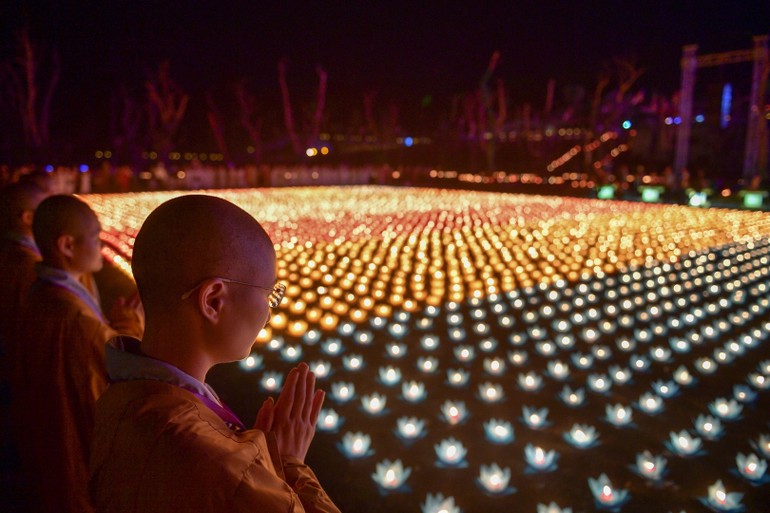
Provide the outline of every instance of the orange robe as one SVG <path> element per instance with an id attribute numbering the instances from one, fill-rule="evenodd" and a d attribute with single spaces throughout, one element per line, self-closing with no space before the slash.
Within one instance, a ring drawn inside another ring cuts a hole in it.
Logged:
<path id="1" fill-rule="evenodd" d="M 273 437 L 259 430 L 234 431 L 193 393 L 168 382 L 150 380 L 113 382 L 98 401 L 91 464 L 91 488 L 96 508 L 99 513 L 176 513 L 180 511 L 202 513 L 288 513 L 315 512 L 340 513 L 322 488 L 312 470 L 297 459 L 279 457 Z"/>
<path id="2" fill-rule="evenodd" d="M 37 487 L 37 494 L 44 512 L 72 513 L 93 511 L 87 491 L 89 453 L 92 434 L 95 403 L 108 384 L 104 358 L 104 343 L 117 334 L 87 303 L 68 290 L 45 281 L 37 281 L 30 290 L 22 315 L 22 321 L 15 342 L 19 347 L 19 369 L 12 384 L 15 409 L 14 420 L 25 433 L 20 445 L 22 463 L 28 477 Z M 123 328 L 125 333 L 139 334 L 140 327 L 133 329 Z"/>
<path id="3" fill-rule="evenodd" d="M 15 240 L 5 239 L 0 247 L 0 296 L 0 352 L 3 356 L 5 362 L 13 362 L 16 356 L 12 354 L 9 342 L 18 326 L 21 308 L 30 287 L 36 278 L 35 269 L 35 264 L 41 260 L 39 253 Z"/>

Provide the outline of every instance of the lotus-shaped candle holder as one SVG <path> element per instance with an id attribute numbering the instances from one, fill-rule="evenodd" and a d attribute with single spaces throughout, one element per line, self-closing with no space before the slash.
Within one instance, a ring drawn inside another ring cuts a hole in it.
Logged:
<path id="1" fill-rule="evenodd" d="M 432 335 L 428 335 L 422 337 L 420 342 L 421 346 L 424 350 L 431 351 L 436 350 L 439 346 L 439 339 Z"/>
<path id="2" fill-rule="evenodd" d="M 378 371 L 379 377 L 380 382 L 387 386 L 393 386 L 400 382 L 402 375 L 401 371 L 398 367 L 392 366 L 388 366 L 384 367 L 380 367 Z"/>
<path id="3" fill-rule="evenodd" d="M 355 459 L 365 457 L 374 453 L 370 448 L 371 442 L 371 438 L 369 435 L 359 432 L 346 432 L 343 436 L 340 446 L 338 446 L 343 455 L 350 459 Z"/>
<path id="4" fill-rule="evenodd" d="M 641 395 L 637 404 L 638 408 L 649 415 L 655 415 L 659 413 L 663 410 L 663 400 L 658 396 L 649 392 L 647 392 Z"/>
<path id="5" fill-rule="evenodd" d="M 397 322 L 393 322 L 388 325 L 388 331 L 391 336 L 396 339 L 401 339 L 408 331 L 405 325 Z"/>
<path id="6" fill-rule="evenodd" d="M 549 424 L 547 419 L 549 410 L 546 406 L 540 409 L 531 408 L 527 406 L 522 406 L 522 421 L 529 427 L 533 429 L 541 429 Z"/>
<path id="7" fill-rule="evenodd" d="M 282 337 L 277 337 L 273 338 L 267 343 L 266 348 L 271 351 L 277 351 L 283 347 L 284 343 L 284 341 Z"/>
<path id="8" fill-rule="evenodd" d="M 277 390 L 281 387 L 283 380 L 283 376 L 281 373 L 272 371 L 265 371 L 262 376 L 260 380 L 260 387 L 265 391 L 269 392 L 273 392 Z"/>
<path id="9" fill-rule="evenodd" d="M 687 368 L 682 365 L 677 368 L 674 373 L 674 381 L 678 384 L 682 386 L 689 386 L 695 382 L 694 378 Z"/>
<path id="10" fill-rule="evenodd" d="M 439 367 L 439 363 L 437 358 L 430 356 L 432 357 L 419 357 L 417 361 L 417 366 L 420 371 L 427 374 L 431 374 L 437 372 Z"/>
<path id="11" fill-rule="evenodd" d="M 355 329 L 355 324 L 349 321 L 348 321 L 341 323 L 338 328 L 338 331 L 341 335 L 348 336 L 354 333 Z"/>
<path id="12" fill-rule="evenodd" d="M 260 355 L 255 353 L 240 361 L 239 364 L 242 369 L 248 371 L 252 371 L 257 370 L 261 368 L 263 363 L 263 357 Z"/>
<path id="13" fill-rule="evenodd" d="M 536 350 L 540 355 L 544 356 L 549 357 L 555 354 L 557 347 L 553 342 L 549 341 L 543 341 L 536 344 Z"/>
<path id="14" fill-rule="evenodd" d="M 309 345 L 314 345 L 320 340 L 321 336 L 321 331 L 314 329 L 309 329 L 303 334 L 302 338 L 305 343 Z"/>
<path id="15" fill-rule="evenodd" d="M 766 460 L 759 458 L 756 454 L 752 453 L 745 455 L 739 452 L 736 456 L 736 465 L 738 473 L 747 480 L 753 483 L 761 483 L 765 481 L 767 477 L 766 474 L 768 464 Z"/>
<path id="16" fill-rule="evenodd" d="M 764 374 L 758 373 L 750 373 L 748 376 L 748 381 L 752 386 L 758 390 L 765 390 L 770 389 L 770 378 Z"/>
<path id="17" fill-rule="evenodd" d="M 648 370 L 650 366 L 650 360 L 644 356 L 638 355 L 632 355 L 629 360 L 629 365 L 631 369 L 635 372 L 644 372 Z"/>
<path id="18" fill-rule="evenodd" d="M 490 403 L 496 403 L 502 401 L 505 397 L 501 385 L 488 382 L 484 382 L 478 386 L 478 396 L 483 402 Z"/>
<path id="19" fill-rule="evenodd" d="M 739 418 L 744 407 L 734 399 L 717 398 L 713 402 L 709 404 L 709 408 L 710 412 L 724 420 L 735 420 Z"/>
<path id="20" fill-rule="evenodd" d="M 370 395 L 366 395 L 361 398 L 362 407 L 365 412 L 371 415 L 380 415 L 385 411 L 385 407 L 387 403 L 387 397 L 376 392 Z"/>
<path id="21" fill-rule="evenodd" d="M 537 508 L 537 513 L 572 513 L 572 509 L 568 507 L 562 508 L 555 502 L 551 502 L 547 504 L 538 503 Z"/>
<path id="22" fill-rule="evenodd" d="M 770 458 L 770 435 L 765 434 L 761 434 L 756 442 L 752 442 L 752 445 L 766 458 Z"/>
<path id="23" fill-rule="evenodd" d="M 708 375 L 712 374 L 717 371 L 718 366 L 716 362 L 710 358 L 706 357 L 702 357 L 697 359 L 695 363 L 695 367 L 701 374 Z"/>
<path id="24" fill-rule="evenodd" d="M 666 363 L 671 361 L 672 350 L 661 346 L 657 346 L 650 349 L 650 356 L 654 361 L 662 363 Z"/>
<path id="25" fill-rule="evenodd" d="M 336 382 L 331 384 L 331 396 L 334 401 L 341 403 L 347 402 L 355 397 L 355 385 L 351 382 Z"/>
<path id="26" fill-rule="evenodd" d="M 323 379 L 328 377 L 330 373 L 331 369 L 331 362 L 318 360 L 309 363 L 309 367 L 317 379 Z"/>
<path id="27" fill-rule="evenodd" d="M 588 480 L 589 487 L 594 498 L 597 506 L 602 509 L 613 509 L 617 508 L 628 500 L 628 491 L 614 488 L 606 474 L 601 474 L 598 479 L 590 478 Z"/>
<path id="28" fill-rule="evenodd" d="M 590 374 L 587 380 L 587 384 L 589 389 L 596 393 L 602 394 L 606 394 L 610 389 L 612 385 L 612 381 L 604 374 Z"/>
<path id="29" fill-rule="evenodd" d="M 411 473 L 411 468 L 404 468 L 400 459 L 393 462 L 386 459 L 381 462 L 377 463 L 375 471 L 371 477 L 378 486 L 384 490 L 389 491 L 396 491 L 404 487 L 404 485 Z"/>
<path id="30" fill-rule="evenodd" d="M 447 372 L 447 383 L 454 387 L 461 387 L 466 385 L 471 375 L 466 371 L 462 369 L 449 369 Z"/>
<path id="31" fill-rule="evenodd" d="M 500 444 L 508 444 L 512 442 L 514 438 L 514 429 L 510 422 L 493 418 L 483 424 L 487 440 L 493 443 Z"/>
<path id="32" fill-rule="evenodd" d="M 357 331 L 354 336 L 355 340 L 357 344 L 366 346 L 372 343 L 373 337 L 372 333 L 369 331 L 364 330 L 360 331 Z"/>
<path id="33" fill-rule="evenodd" d="M 444 497 L 444 495 L 440 493 L 433 495 L 429 493 L 426 497 L 425 503 L 421 504 L 421 513 L 461 513 L 460 508 L 456 506 L 454 498 L 452 496 Z"/>
<path id="34" fill-rule="evenodd" d="M 518 383 L 520 387 L 524 390 L 529 392 L 533 392 L 539 390 L 542 386 L 542 377 L 535 372 L 531 371 L 527 373 L 520 373 L 518 376 Z"/>
<path id="35" fill-rule="evenodd" d="M 669 343 L 672 349 L 676 352 L 680 354 L 686 354 L 690 352 L 691 348 L 691 343 L 684 339 L 678 338 L 676 339 L 672 339 Z"/>
<path id="36" fill-rule="evenodd" d="M 671 381 L 663 381 L 660 380 L 653 382 L 652 387 L 656 394 L 663 398 L 671 398 L 676 396 L 679 392 L 679 386 L 675 382 Z"/>
<path id="37" fill-rule="evenodd" d="M 708 487 L 708 493 L 706 497 L 699 498 L 700 502 L 716 512 L 734 512 L 743 511 L 744 507 L 741 503 L 743 493 L 732 492 L 728 493 L 720 479 L 715 483 Z"/>
<path id="38" fill-rule="evenodd" d="M 610 366 L 609 370 L 609 374 L 611 378 L 614 382 L 619 385 L 624 385 L 631 380 L 632 374 L 629 369 L 618 366 Z"/>
<path id="39" fill-rule="evenodd" d="M 298 360 L 302 357 L 302 350 L 301 346 L 295 345 L 288 346 L 284 346 L 280 351 L 281 357 L 284 361 L 290 362 L 294 362 Z"/>
<path id="40" fill-rule="evenodd" d="M 486 373 L 495 376 L 499 376 L 505 373 L 506 365 L 504 359 L 497 357 L 492 358 L 484 358 L 483 363 L 483 367 Z"/>
<path id="41" fill-rule="evenodd" d="M 593 365 L 594 359 L 593 355 L 580 353 L 571 354 L 571 358 L 574 366 L 579 369 L 584 370 L 590 369 Z"/>
<path id="42" fill-rule="evenodd" d="M 441 407 L 441 413 L 444 420 L 451 425 L 457 425 L 464 421 L 467 416 L 467 412 L 464 401 L 454 401 L 446 400 Z"/>
<path id="43" fill-rule="evenodd" d="M 549 450 L 547 451 L 540 447 L 531 444 L 527 444 L 524 449 L 525 459 L 530 469 L 540 472 L 547 472 L 557 469 L 556 461 L 559 455 L 553 450 Z"/>
<path id="44" fill-rule="evenodd" d="M 738 401 L 743 404 L 747 404 L 751 403 L 755 401 L 757 397 L 757 393 L 746 385 L 737 384 L 733 386 L 733 397 Z"/>
<path id="45" fill-rule="evenodd" d="M 402 383 L 402 397 L 407 401 L 413 403 L 420 402 L 425 399 L 427 395 L 424 383 L 415 381 L 410 381 Z"/>
<path id="46" fill-rule="evenodd" d="M 596 360 L 602 361 L 606 360 L 611 357 L 612 351 L 607 346 L 603 345 L 597 345 L 592 346 L 591 350 Z"/>
<path id="47" fill-rule="evenodd" d="M 471 362 L 475 357 L 475 350 L 473 346 L 463 345 L 454 348 L 453 351 L 456 359 L 461 362 Z"/>
<path id="48" fill-rule="evenodd" d="M 463 467 L 467 465 L 465 458 L 467 450 L 461 442 L 453 437 L 439 441 L 439 443 L 433 447 L 438 458 L 437 465 L 440 466 Z"/>
<path id="49" fill-rule="evenodd" d="M 669 439 L 666 443 L 667 448 L 677 455 L 687 457 L 696 455 L 699 451 L 702 445 L 702 440 L 696 437 L 692 437 L 685 429 L 677 433 L 675 432 L 670 432 Z"/>
<path id="50" fill-rule="evenodd" d="M 490 328 L 488 324 L 484 322 L 477 322 L 473 324 L 473 330 L 476 335 L 484 336 L 485 335 L 489 333 Z"/>
<path id="51" fill-rule="evenodd" d="M 330 356 L 334 356 L 338 355 L 342 352 L 343 346 L 339 339 L 329 339 L 324 341 L 321 345 L 321 349 L 323 353 Z"/>
<path id="52" fill-rule="evenodd" d="M 605 410 L 606 414 L 606 420 L 613 425 L 617 427 L 622 427 L 630 425 L 632 421 L 632 416 L 633 410 L 629 407 L 619 404 L 607 405 Z"/>
<path id="53" fill-rule="evenodd" d="M 449 339 L 453 342 L 459 342 L 466 339 L 466 333 L 464 329 L 457 327 L 449 329 L 448 333 Z"/>
<path id="54" fill-rule="evenodd" d="M 396 432 L 397 436 L 403 440 L 414 440 L 422 437 L 425 433 L 425 421 L 418 419 L 415 417 L 400 417 L 397 421 L 397 427 Z"/>
<path id="55" fill-rule="evenodd" d="M 595 428 L 589 425 L 583 425 L 575 423 L 572 427 L 569 432 L 564 434 L 564 439 L 574 447 L 581 449 L 589 448 L 595 446 L 598 442 L 598 435 Z"/>
<path id="56" fill-rule="evenodd" d="M 343 366 L 346 370 L 351 371 L 357 371 L 362 369 L 364 365 L 364 358 L 360 355 L 356 354 L 352 354 L 343 357 Z"/>
<path id="57" fill-rule="evenodd" d="M 513 493 L 513 489 L 509 487 L 511 475 L 511 471 L 509 467 L 501 468 L 498 464 L 494 463 L 490 465 L 481 465 L 478 478 L 477 479 L 480 486 L 489 494 L 498 496 Z"/>
<path id="58" fill-rule="evenodd" d="M 694 422 L 694 426 L 697 433 L 704 438 L 710 440 L 715 440 L 721 437 L 723 433 L 723 429 L 720 418 L 707 415 L 699 415 Z"/>
<path id="59" fill-rule="evenodd" d="M 497 348 L 498 344 L 497 340 L 492 338 L 486 338 L 477 343 L 480 350 L 486 353 L 492 352 Z"/>
<path id="60" fill-rule="evenodd" d="M 324 409 L 320 410 L 317 422 L 317 429 L 324 432 L 336 432 L 342 421 L 337 412 L 332 409 Z"/>
<path id="61" fill-rule="evenodd" d="M 639 475 L 651 481 L 660 481 L 666 473 L 667 460 L 661 456 L 653 456 L 649 451 L 645 450 L 645 451 L 636 455 L 636 465 L 634 471 Z"/>
<path id="62" fill-rule="evenodd" d="M 574 407 L 580 406 L 584 403 L 585 399 L 585 393 L 583 389 L 572 390 L 569 386 L 565 385 L 560 394 L 561 399 L 567 406 Z"/>
<path id="63" fill-rule="evenodd" d="M 524 351 L 509 351 L 508 354 L 508 358 L 511 363 L 515 366 L 522 366 L 527 362 L 528 358 L 528 354 Z"/>
<path id="64" fill-rule="evenodd" d="M 568 365 L 559 360 L 552 360 L 547 363 L 547 371 L 549 375 L 553 378 L 557 380 L 565 380 L 569 375 L 570 371 Z"/>
<path id="65" fill-rule="evenodd" d="M 386 354 L 391 358 L 397 359 L 404 357 L 407 353 L 407 348 L 405 344 L 397 342 L 392 342 L 386 346 Z"/>

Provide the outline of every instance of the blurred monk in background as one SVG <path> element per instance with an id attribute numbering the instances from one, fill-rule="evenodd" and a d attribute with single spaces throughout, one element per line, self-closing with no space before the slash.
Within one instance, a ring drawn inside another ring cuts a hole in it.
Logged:
<path id="1" fill-rule="evenodd" d="M 58 195 L 49 197 L 38 206 L 33 223 L 33 234 L 42 257 L 36 268 L 37 278 L 22 309 L 21 324 L 12 342 L 18 356 L 11 384 L 17 430 L 24 435 L 20 443 L 22 465 L 29 481 L 35 485 L 34 498 L 39 501 L 37 511 L 67 513 L 92 511 L 87 489 L 89 451 L 92 436 L 95 401 L 108 385 L 103 351 L 105 342 L 118 334 L 142 336 L 144 317 L 138 297 L 117 300 L 108 315 L 104 315 L 90 274 L 102 269 L 100 225 L 97 217 L 87 204 L 73 196 Z"/>

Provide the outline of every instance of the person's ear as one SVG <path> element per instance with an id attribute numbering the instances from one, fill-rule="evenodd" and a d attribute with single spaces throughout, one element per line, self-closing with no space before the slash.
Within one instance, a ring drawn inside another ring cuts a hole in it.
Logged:
<path id="1" fill-rule="evenodd" d="M 31 227 L 33 223 L 34 215 L 34 211 L 29 209 L 24 209 L 26 210 L 23 210 L 20 216 L 21 221 L 24 226 Z"/>
<path id="2" fill-rule="evenodd" d="M 198 296 L 198 306 L 201 314 L 213 324 L 217 324 L 220 318 L 225 301 L 225 284 L 221 280 L 216 279 L 205 283 L 201 287 Z"/>
<path id="3" fill-rule="evenodd" d="M 56 241 L 56 247 L 59 253 L 64 256 L 71 259 L 74 255 L 75 237 L 71 235 L 65 234 L 59 236 Z"/>

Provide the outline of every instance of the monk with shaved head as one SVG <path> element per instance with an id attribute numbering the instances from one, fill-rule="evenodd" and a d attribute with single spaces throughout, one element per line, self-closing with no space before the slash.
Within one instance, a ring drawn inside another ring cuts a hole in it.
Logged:
<path id="1" fill-rule="evenodd" d="M 9 361 L 15 358 L 11 355 L 6 355 L 9 349 L 8 345 L 12 332 L 17 328 L 21 305 L 24 301 L 31 285 L 35 279 L 35 264 L 41 260 L 40 252 L 33 238 L 32 227 L 35 209 L 47 197 L 48 193 L 30 181 L 21 183 L 17 183 L 0 190 L 0 281 L 4 284 L 0 288 L 0 351 Z"/>
<path id="2" fill-rule="evenodd" d="M 28 478 L 35 486 L 36 512 L 93 512 L 88 492 L 88 464 L 96 400 L 108 384 L 103 350 L 106 341 L 121 333 L 142 336 L 143 316 L 138 299 L 118 301 L 107 315 L 103 313 L 98 296 L 82 283 L 84 279 L 102 268 L 100 224 L 95 214 L 86 203 L 73 196 L 58 195 L 47 198 L 37 208 L 31 227 L 43 260 L 35 266 L 37 277 L 22 308 L 21 323 L 13 342 L 17 356 L 16 371 L 12 373 L 12 392 L 16 412 L 14 419 L 24 436 L 20 441 L 22 463 Z"/>
<path id="3" fill-rule="evenodd" d="M 97 511 L 115 513 L 142 512 L 169 513 L 181 511 L 210 512 L 339 512 L 305 461 L 325 393 L 315 389 L 315 377 L 303 363 L 291 371 L 277 400 L 264 401 L 253 427 L 248 429 L 205 382 L 207 373 L 214 365 L 246 358 L 262 328 L 270 318 L 270 309 L 279 306 L 285 288 L 276 281 L 276 255 L 270 237 L 256 220 L 234 204 L 212 196 L 188 195 L 165 202 L 149 215 L 135 239 L 132 268 L 146 313 L 146 329 L 142 340 L 119 336 L 108 343 L 106 358 L 111 384 L 97 403 L 96 424 L 91 463 L 91 487 Z"/>

